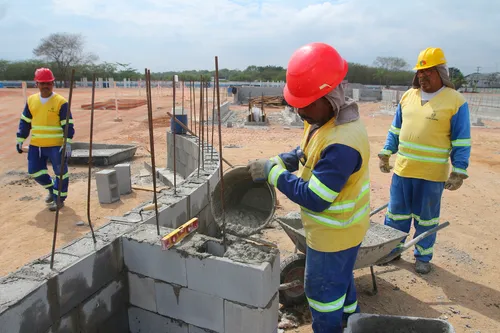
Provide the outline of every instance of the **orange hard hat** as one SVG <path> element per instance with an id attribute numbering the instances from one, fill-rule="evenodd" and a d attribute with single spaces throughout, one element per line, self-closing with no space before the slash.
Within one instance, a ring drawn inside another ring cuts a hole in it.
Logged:
<path id="1" fill-rule="evenodd" d="M 51 70 L 47 68 L 40 68 L 35 71 L 35 75 L 34 80 L 37 82 L 51 82 L 55 81 L 55 78 Z"/>
<path id="2" fill-rule="evenodd" d="M 333 47 L 326 43 L 310 43 L 301 47 L 293 53 L 287 67 L 286 80 L 286 84 L 284 88 L 284 97 L 287 103 L 296 108 L 303 108 L 329 93 L 334 89 L 342 82 L 346 75 L 348 70 L 348 64 Z"/>

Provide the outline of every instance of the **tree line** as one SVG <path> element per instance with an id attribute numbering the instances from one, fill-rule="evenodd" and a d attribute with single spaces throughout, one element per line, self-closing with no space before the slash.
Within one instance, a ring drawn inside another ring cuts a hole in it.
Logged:
<path id="1" fill-rule="evenodd" d="M 91 80 L 93 74 L 102 78 L 112 78 L 117 81 L 125 79 L 137 80 L 144 79 L 144 74 L 126 63 L 114 62 L 97 63 L 99 56 L 84 51 L 84 38 L 81 34 L 54 33 L 43 39 L 33 50 L 34 59 L 18 61 L 9 61 L 0 59 L 0 81 L 18 80 L 32 81 L 35 69 L 44 66 L 52 69 L 56 77 L 62 84 L 68 85 L 70 69 L 75 68 L 75 81 L 84 78 Z M 399 85 L 410 86 L 414 75 L 413 71 L 409 70 L 409 65 L 404 59 L 396 57 L 377 57 L 371 66 L 357 63 L 349 63 L 349 70 L 346 78 L 349 82 L 370 85 Z M 256 66 L 252 65 L 243 70 L 233 69 L 219 69 L 219 77 L 221 81 L 286 81 L 286 69 L 280 66 Z M 190 81 L 209 80 L 216 75 L 213 70 L 188 70 L 179 72 L 172 71 L 151 73 L 151 80 L 171 81 L 174 75 L 178 75 L 180 81 Z M 458 85 L 462 85 L 465 81 L 462 73 L 456 68 L 450 68 L 451 79 Z"/>

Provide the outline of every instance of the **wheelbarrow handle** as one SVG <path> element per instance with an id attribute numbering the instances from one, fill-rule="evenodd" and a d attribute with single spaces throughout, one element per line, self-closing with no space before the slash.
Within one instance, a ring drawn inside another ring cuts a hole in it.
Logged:
<path id="1" fill-rule="evenodd" d="M 382 206 L 370 212 L 370 217 L 386 208 L 387 206 L 388 208 L 388 203 L 387 203 Z"/>
<path id="2" fill-rule="evenodd" d="M 420 241 L 425 238 L 450 225 L 450 221 L 447 221 L 429 230 L 424 232 L 410 241 L 406 243 L 400 248 L 396 251 L 379 260 L 378 263 L 382 263 L 391 261 L 393 259 L 409 248 L 413 246 Z"/>

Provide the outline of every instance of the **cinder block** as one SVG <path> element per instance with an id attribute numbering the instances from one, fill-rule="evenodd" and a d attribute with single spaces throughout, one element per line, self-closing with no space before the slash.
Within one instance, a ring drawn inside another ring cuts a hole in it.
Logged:
<path id="1" fill-rule="evenodd" d="M 155 295 L 154 280 L 150 278 L 132 273 L 128 272 L 129 303 L 140 308 L 154 312 L 156 312 L 156 300 Z"/>
<path id="2" fill-rule="evenodd" d="M 223 332 L 224 328 L 224 300 L 218 297 L 202 293 L 182 287 L 156 281 L 155 285 L 158 313 L 181 320 L 187 323 L 197 326 L 201 328 L 205 328 L 219 332 Z"/>
<path id="3" fill-rule="evenodd" d="M 117 175 L 115 170 L 103 170 L 96 173 L 96 180 L 99 202 L 104 204 L 108 203 L 112 203 L 120 200 L 120 194 L 119 192 Z"/>
<path id="4" fill-rule="evenodd" d="M 47 333 L 67 333 L 80 332 L 80 324 L 78 319 L 79 313 L 79 309 L 74 309 L 69 313 L 64 316 L 54 323 Z"/>
<path id="5" fill-rule="evenodd" d="M 80 326 L 83 332 L 90 332 L 94 331 L 121 309 L 123 305 L 127 300 L 127 289 L 124 281 L 120 279 L 113 281 L 99 291 L 81 305 L 81 311 L 79 316 Z"/>
<path id="6" fill-rule="evenodd" d="M 231 302 L 226 300 L 224 304 L 225 332 L 238 333 L 271 333 L 276 331 L 278 327 L 278 315 L 279 308 L 278 293 L 276 293 L 266 308 L 261 308 L 249 307 L 244 305 Z"/>
<path id="7" fill-rule="evenodd" d="M 208 179 L 209 185 L 209 195 L 211 196 L 215 188 L 219 182 L 220 180 L 220 170 L 219 166 L 217 166 L 215 171 L 209 176 L 209 181 Z"/>
<path id="8" fill-rule="evenodd" d="M 116 313 L 111 316 L 108 320 L 103 323 L 99 325 L 97 333 L 120 333 L 129 332 L 129 326 L 128 311 L 127 304 L 123 304 L 122 308 Z M 78 331 L 72 331 L 73 333 Z"/>
<path id="9" fill-rule="evenodd" d="M 190 183 L 194 185 L 192 186 L 197 186 L 194 191 L 190 194 L 189 198 L 190 210 L 189 210 L 191 218 L 199 214 L 203 208 L 209 204 L 208 198 L 208 190 L 209 186 L 208 182 L 202 181 L 202 184 L 196 183 Z"/>
<path id="10" fill-rule="evenodd" d="M 156 225 L 148 224 L 143 224 L 131 233 L 122 236 L 124 258 L 124 262 L 129 271 L 160 280 L 184 286 L 187 286 L 187 280 L 185 263 L 185 259 L 176 251 L 162 251 L 160 240 L 162 236 L 167 234 L 173 229 L 161 228 L 161 236 L 157 235 Z"/>
<path id="11" fill-rule="evenodd" d="M 189 220 L 189 197 L 181 193 L 182 186 L 178 190 L 178 196 L 174 196 L 173 190 L 169 190 L 165 196 L 167 201 L 167 206 L 165 205 L 160 208 L 158 213 L 159 215 L 159 221 L 160 225 L 172 228 L 176 228 Z M 153 223 L 157 223 L 155 219 L 152 219 Z"/>
<path id="12" fill-rule="evenodd" d="M 198 327 L 193 325 L 189 325 L 189 333 L 220 333 L 207 329 L 200 328 Z"/>
<path id="13" fill-rule="evenodd" d="M 271 262 L 251 263 L 238 262 L 222 256 L 224 252 L 222 245 L 212 241 L 206 242 L 221 248 L 222 254 L 207 250 L 212 256 L 205 258 L 200 258 L 193 256 L 186 257 L 186 264 L 189 288 L 204 293 L 216 296 L 224 299 L 249 305 L 256 307 L 266 307 L 273 296 L 278 290 L 280 279 L 279 254 L 274 253 L 274 257 Z M 244 243 L 244 245 L 238 245 L 236 252 L 240 252 L 247 255 L 251 251 L 266 251 L 262 247 L 258 247 L 248 243 Z M 232 251 L 231 247 L 236 246 L 233 244 L 229 246 L 228 251 Z"/>
<path id="14" fill-rule="evenodd" d="M 120 195 L 123 195 L 128 194 L 132 192 L 131 173 L 131 167 L 130 163 L 122 163 L 124 164 L 119 164 L 115 165 L 114 169 L 115 169 L 118 181 Z"/>
<path id="15" fill-rule="evenodd" d="M 188 325 L 180 321 L 170 318 L 135 307 L 131 306 L 128 311 L 129 325 L 130 333 L 188 333 Z"/>

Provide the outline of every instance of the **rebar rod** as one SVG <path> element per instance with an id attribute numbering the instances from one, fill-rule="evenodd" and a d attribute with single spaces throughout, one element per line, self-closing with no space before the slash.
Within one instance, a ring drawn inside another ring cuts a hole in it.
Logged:
<path id="1" fill-rule="evenodd" d="M 173 183 L 174 187 L 174 194 L 176 194 L 176 174 L 177 176 L 176 169 L 176 141 L 176 137 L 175 122 L 172 127 L 173 143 L 173 167 L 174 179 Z M 173 78 L 173 119 L 176 119 L 176 88 L 175 75 Z"/>
<path id="2" fill-rule="evenodd" d="M 88 177 L 87 200 L 87 217 L 91 232 L 94 243 L 96 243 L 96 240 L 91 220 L 90 207 L 91 180 L 92 176 L 93 139 L 94 114 L 95 102 L 95 91 L 96 75 L 97 74 L 93 73 L 92 83 L 91 106 L 90 132 L 89 139 L 89 149 L 88 172 Z"/>

